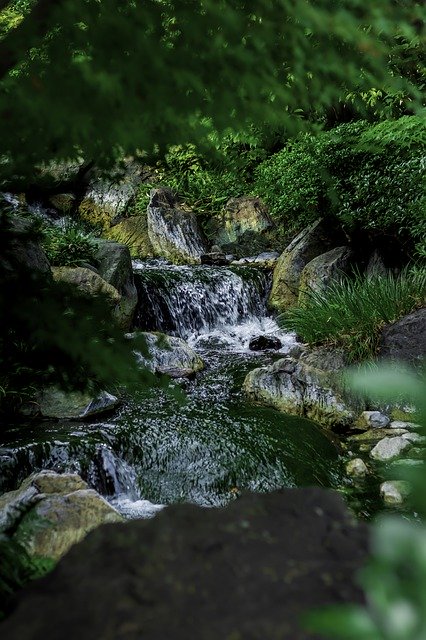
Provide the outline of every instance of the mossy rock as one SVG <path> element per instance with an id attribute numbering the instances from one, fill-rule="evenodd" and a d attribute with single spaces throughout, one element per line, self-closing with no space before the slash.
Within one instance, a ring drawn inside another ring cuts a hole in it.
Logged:
<path id="1" fill-rule="evenodd" d="M 119 243 L 124 244 L 128 247 L 133 258 L 146 259 L 154 256 L 154 252 L 148 235 L 147 214 L 126 218 L 116 225 L 108 229 L 104 235 L 107 239 L 113 240 Z"/>
<path id="2" fill-rule="evenodd" d="M 98 204 L 89 198 L 85 198 L 81 203 L 78 210 L 80 219 L 89 224 L 94 229 L 104 232 L 110 228 L 111 224 L 111 218 L 108 212 L 104 208 L 104 207 Z"/>

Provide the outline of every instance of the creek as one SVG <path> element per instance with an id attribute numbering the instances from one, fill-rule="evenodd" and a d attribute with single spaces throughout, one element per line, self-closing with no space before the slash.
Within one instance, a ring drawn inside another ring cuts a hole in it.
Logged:
<path id="1" fill-rule="evenodd" d="M 240 389 L 247 371 L 284 356 L 296 345 L 294 336 L 281 331 L 273 318 L 267 315 L 266 304 L 271 275 L 255 267 L 174 266 L 160 261 L 134 263 L 139 300 L 134 329 L 160 331 L 184 338 L 206 363 L 205 369 L 194 378 L 170 381 L 163 387 L 142 389 L 132 395 L 114 415 L 92 422 L 50 421 L 13 426 L 3 432 L 0 448 L 0 492 L 12 489 L 31 472 L 43 469 L 77 472 L 128 517 L 149 517 L 162 505 L 188 501 L 209 507 L 224 505 L 245 490 L 270 491 L 277 488 L 316 485 L 342 489 L 346 482 L 338 444 L 313 422 L 247 403 Z M 258 335 L 274 336 L 281 340 L 282 348 L 277 352 L 252 352 L 249 348 L 250 339 Z"/>

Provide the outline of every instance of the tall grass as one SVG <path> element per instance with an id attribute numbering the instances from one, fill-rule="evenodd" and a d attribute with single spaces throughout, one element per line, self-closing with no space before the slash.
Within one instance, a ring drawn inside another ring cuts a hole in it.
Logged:
<path id="1" fill-rule="evenodd" d="M 386 324 L 392 323 L 401 317 L 426 304 L 426 268 L 412 268 L 404 270 L 399 276 L 388 275 L 384 276 L 367 277 L 357 274 L 352 278 L 346 278 L 340 282 L 335 282 L 324 291 L 312 291 L 301 306 L 293 308 L 281 315 L 278 320 L 283 328 L 296 332 L 301 339 L 311 345 L 326 344 L 345 347 L 350 361 L 358 361 L 372 357 L 377 351 L 381 328 Z"/>

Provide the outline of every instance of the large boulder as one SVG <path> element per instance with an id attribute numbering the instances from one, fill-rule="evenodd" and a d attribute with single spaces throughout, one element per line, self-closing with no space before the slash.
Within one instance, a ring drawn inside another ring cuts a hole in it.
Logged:
<path id="1" fill-rule="evenodd" d="M 348 247 L 342 246 L 331 250 L 318 256 L 312 260 L 303 268 L 300 279 L 298 300 L 299 304 L 308 299 L 311 292 L 315 293 L 326 290 L 329 285 L 333 282 L 339 281 L 344 273 L 348 271 L 351 261 L 352 252 Z"/>
<path id="2" fill-rule="evenodd" d="M 338 381 L 338 377 L 332 372 L 322 370 L 290 357 L 281 359 L 270 365 L 252 370 L 246 377 L 243 386 L 244 391 L 251 400 L 264 405 L 271 406 L 286 413 L 302 416 L 311 419 L 328 428 L 338 431 L 344 430 L 352 426 L 359 412 L 363 407 L 362 403 L 351 396 Z"/>
<path id="3" fill-rule="evenodd" d="M 160 333 L 139 332 L 136 334 L 130 334 L 130 338 L 141 340 L 145 342 L 145 353 L 137 352 L 138 362 L 153 372 L 168 375 L 176 378 L 189 376 L 198 372 L 204 368 L 204 362 L 188 344 L 183 340 L 177 337 L 170 336 Z"/>
<path id="4" fill-rule="evenodd" d="M 46 278 L 51 280 L 51 271 L 49 261 L 37 235 L 34 230 L 34 222 L 16 215 L 11 215 L 6 225 L 2 226 L 2 250 L 0 260 L 1 266 L 3 273 L 12 276 L 19 271 L 24 271 L 30 276 Z"/>
<path id="5" fill-rule="evenodd" d="M 321 220 L 317 220 L 311 225 L 305 228 L 287 247 L 278 260 L 273 273 L 273 282 L 269 302 L 270 306 L 281 313 L 297 303 L 299 294 L 302 271 L 309 262 L 330 248 L 330 236 L 326 224 Z"/>
<path id="6" fill-rule="evenodd" d="M 134 204 L 140 186 L 144 178 L 144 168 L 138 163 L 130 159 L 124 161 L 116 166 L 106 175 L 102 175 L 97 171 L 93 172 L 87 191 L 79 206 L 79 214 L 82 219 L 104 230 L 108 229 L 112 223 L 126 214 Z"/>
<path id="7" fill-rule="evenodd" d="M 248 255 L 268 249 L 270 243 L 269 238 L 264 234 L 274 226 L 266 206 L 259 197 L 244 196 L 236 198 L 231 198 L 226 204 L 222 213 L 211 220 L 209 230 L 217 244 L 221 245 L 227 252 L 241 256 Z"/>
<path id="8" fill-rule="evenodd" d="M 182 504 L 169 507 L 151 520 L 137 520 L 122 524 L 104 526 L 93 532 L 62 559 L 56 570 L 21 593 L 11 614 L 0 626 L 3 637 L 9 640 L 105 639 L 152 640 L 157 639 L 186 640 L 194 636 L 206 640 L 232 639 L 305 640 L 319 636 L 304 629 L 304 614 L 313 609 L 335 604 L 364 602 L 354 576 L 367 560 L 369 532 L 367 523 L 354 521 L 338 494 L 316 488 L 303 489 L 287 489 L 271 493 L 246 495 L 222 509 L 208 509 Z"/>
<path id="9" fill-rule="evenodd" d="M 104 390 L 94 397 L 92 394 L 76 391 L 70 391 L 66 392 L 55 387 L 50 387 L 43 390 L 39 395 L 36 401 L 39 411 L 42 416 L 47 418 L 68 419 L 86 419 L 112 410 L 118 406 L 119 402 L 118 398 Z"/>
<path id="10" fill-rule="evenodd" d="M 88 488 L 87 484 L 76 474 L 58 474 L 52 471 L 43 471 L 27 478 L 16 491 L 9 492 L 0 497 L 0 533 L 22 541 L 31 555 L 58 559 L 66 553 L 72 545 L 83 539 L 88 532 L 104 523 L 122 522 L 123 518 L 110 504 L 95 491 Z"/>
<path id="11" fill-rule="evenodd" d="M 426 357 L 426 307 L 424 307 L 407 315 L 391 325 L 387 325 L 382 331 L 380 343 L 379 354 L 381 358 L 406 361 L 414 364 L 423 362 Z"/>
<path id="12" fill-rule="evenodd" d="M 125 245 L 111 241 L 99 240 L 97 243 L 97 248 L 96 257 L 99 275 L 119 292 L 121 299 L 116 308 L 115 315 L 117 322 L 121 328 L 128 330 L 131 326 L 138 299 L 137 291 L 134 281 L 132 263 L 129 248 Z"/>
<path id="13" fill-rule="evenodd" d="M 143 259 L 153 257 L 154 253 L 153 248 L 148 233 L 147 214 L 140 214 L 142 215 L 133 216 L 126 218 L 105 232 L 105 237 L 125 245 L 129 248 L 130 253 L 133 258 Z"/>
<path id="14" fill-rule="evenodd" d="M 147 211 L 148 233 L 155 254 L 168 259 L 176 263 L 195 263 L 200 262 L 200 256 L 206 253 L 206 246 L 195 213 L 178 206 L 176 199 L 170 190 L 165 188 L 159 188 L 151 190 L 150 199 Z"/>

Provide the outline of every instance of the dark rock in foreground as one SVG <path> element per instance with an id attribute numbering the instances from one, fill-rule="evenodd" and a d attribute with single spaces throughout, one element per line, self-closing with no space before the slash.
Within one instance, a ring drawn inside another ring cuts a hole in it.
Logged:
<path id="1" fill-rule="evenodd" d="M 154 639 L 185 640 L 195 637 L 204 640 L 221 640 L 227 638 L 250 640 L 302 639 L 320 637 L 303 630 L 300 619 L 302 613 L 314 607 L 345 602 L 360 602 L 363 596 L 354 585 L 353 576 L 366 560 L 368 529 L 366 524 L 353 522 L 338 494 L 316 488 L 278 491 L 270 494 L 250 494 L 222 509 L 203 509 L 189 505 L 171 506 L 153 520 L 102 526 L 73 548 L 52 573 L 25 591 L 12 614 L 0 627 L 0 635 L 8 640 L 107 639 L 145 640 Z"/>
<path id="2" fill-rule="evenodd" d="M 249 345 L 249 349 L 255 351 L 269 350 L 270 349 L 275 350 L 279 350 L 282 346 L 282 342 L 277 337 L 260 335 L 251 339 Z"/>
<path id="3" fill-rule="evenodd" d="M 401 360 L 413 363 L 419 363 L 422 359 L 426 359 L 426 307 L 418 310 L 405 316 L 396 322 L 383 328 L 380 346 L 380 357 L 397 360 Z"/>

